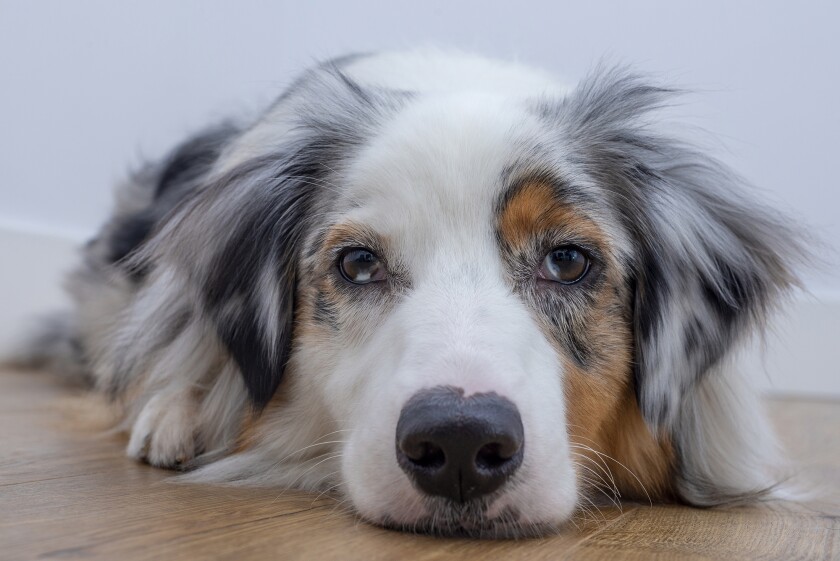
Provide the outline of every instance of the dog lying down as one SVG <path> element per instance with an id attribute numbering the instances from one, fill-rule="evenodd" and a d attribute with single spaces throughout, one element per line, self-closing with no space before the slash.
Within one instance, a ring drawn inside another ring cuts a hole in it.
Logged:
<path id="1" fill-rule="evenodd" d="M 163 160 L 138 171 L 119 189 L 115 213 L 89 245 L 68 284 L 76 306 L 69 314 L 56 316 L 33 341 L 25 359 L 85 379 L 120 405 L 131 434 L 127 454 L 156 466 L 191 470 L 188 480 L 276 486 L 340 494 L 365 520 L 389 527 L 441 534 L 524 536 L 554 531 L 579 510 L 605 496 L 710 506 L 778 496 L 782 472 L 766 417 L 730 360 L 740 343 L 764 325 L 768 314 L 796 283 L 795 267 L 804 249 L 784 220 L 748 196 L 736 176 L 712 158 L 663 132 L 655 114 L 675 93 L 623 69 L 599 70 L 571 89 L 538 70 L 462 54 L 416 51 L 340 58 L 308 70 L 255 120 L 220 124 L 187 139 Z"/>

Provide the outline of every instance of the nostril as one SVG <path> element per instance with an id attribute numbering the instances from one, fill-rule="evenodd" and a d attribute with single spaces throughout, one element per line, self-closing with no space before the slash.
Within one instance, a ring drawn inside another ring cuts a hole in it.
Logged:
<path id="1" fill-rule="evenodd" d="M 420 468 L 435 469 L 443 467 L 446 462 L 446 457 L 442 448 L 434 443 L 427 441 L 423 441 L 412 447 L 409 450 L 403 449 L 403 451 L 410 462 Z"/>
<path id="2" fill-rule="evenodd" d="M 478 451 L 475 460 L 477 467 L 488 470 L 496 469 L 506 463 L 511 457 L 503 455 L 501 450 L 502 448 L 501 443 L 493 443 L 489 443 L 481 447 Z"/>

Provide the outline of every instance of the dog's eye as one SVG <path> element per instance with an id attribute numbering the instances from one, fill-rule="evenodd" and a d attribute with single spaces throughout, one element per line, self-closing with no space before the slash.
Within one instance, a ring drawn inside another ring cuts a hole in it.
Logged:
<path id="1" fill-rule="evenodd" d="M 378 256 L 368 249 L 362 248 L 354 248 L 343 251 L 338 262 L 340 273 L 348 281 L 355 284 L 366 284 L 381 281 L 385 279 L 385 269 Z"/>
<path id="2" fill-rule="evenodd" d="M 564 284 L 575 284 L 584 278 L 589 270 L 590 259 L 582 249 L 576 246 L 569 245 L 559 247 L 554 249 L 546 255 L 539 270 L 539 276 L 543 279 Z"/>

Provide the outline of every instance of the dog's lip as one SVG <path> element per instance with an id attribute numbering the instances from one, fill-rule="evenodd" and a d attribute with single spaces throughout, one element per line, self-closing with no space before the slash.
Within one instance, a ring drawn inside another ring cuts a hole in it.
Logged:
<path id="1" fill-rule="evenodd" d="M 431 535 L 439 537 L 493 539 L 511 539 L 540 538 L 552 533 L 557 532 L 558 528 L 556 524 L 522 524 L 515 520 L 489 519 L 479 519 L 463 517 L 456 521 L 452 520 L 440 522 L 430 517 L 425 517 L 414 523 L 398 523 L 390 521 L 386 521 L 379 523 L 385 528 L 402 532 Z"/>
<path id="2" fill-rule="evenodd" d="M 510 508 L 497 509 L 489 508 L 479 500 L 465 503 L 454 503 L 450 501 L 437 501 L 424 515 L 413 521 L 397 520 L 387 515 L 378 521 L 378 524 L 388 529 L 418 534 L 425 534 L 442 537 L 456 537 L 490 539 L 513 539 L 542 537 L 557 531 L 558 525 L 554 523 L 543 523 L 523 522 L 518 512 Z M 494 511 L 493 515 L 487 514 Z"/>

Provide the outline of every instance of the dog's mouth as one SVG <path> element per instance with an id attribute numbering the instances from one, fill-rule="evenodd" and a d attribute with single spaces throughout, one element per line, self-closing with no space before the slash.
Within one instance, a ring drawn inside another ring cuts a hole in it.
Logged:
<path id="1" fill-rule="evenodd" d="M 446 500 L 430 499 L 427 506 L 428 514 L 411 523 L 399 522 L 390 517 L 385 517 L 380 523 L 383 527 L 404 532 L 431 535 L 441 537 L 463 537 L 488 539 L 522 538 L 539 537 L 558 530 L 553 524 L 537 524 L 522 521 L 519 511 L 513 507 L 508 507 L 493 515 L 488 515 L 488 500 L 478 500 L 461 503 Z"/>

